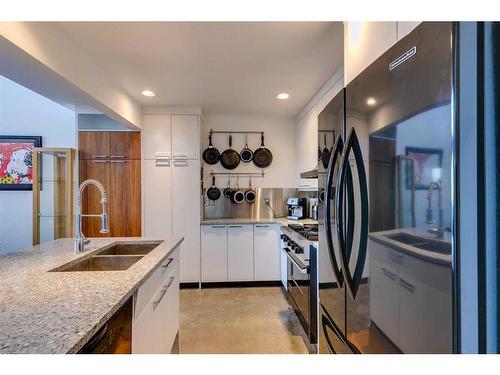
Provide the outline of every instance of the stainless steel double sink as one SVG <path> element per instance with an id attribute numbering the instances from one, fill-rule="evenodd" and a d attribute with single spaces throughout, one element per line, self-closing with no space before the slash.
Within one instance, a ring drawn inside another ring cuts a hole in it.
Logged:
<path id="1" fill-rule="evenodd" d="M 93 271 L 121 271 L 126 270 L 160 245 L 163 241 L 149 241 L 145 242 L 119 242 L 111 245 L 90 255 L 77 262 L 71 262 L 50 271 L 52 272 L 70 272 Z"/>
<path id="2" fill-rule="evenodd" d="M 433 252 L 447 255 L 451 254 L 451 243 L 439 240 L 429 239 L 413 235 L 403 232 L 396 232 L 398 233 L 387 234 L 383 236 L 387 238 L 408 245 L 421 249 Z"/>

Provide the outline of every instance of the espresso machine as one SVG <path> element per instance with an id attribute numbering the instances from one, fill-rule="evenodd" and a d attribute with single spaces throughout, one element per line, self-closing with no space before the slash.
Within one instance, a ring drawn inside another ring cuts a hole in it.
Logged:
<path id="1" fill-rule="evenodd" d="M 288 214 L 287 218 L 293 220 L 297 220 L 305 218 L 307 214 L 307 198 L 288 198 L 287 200 Z"/>

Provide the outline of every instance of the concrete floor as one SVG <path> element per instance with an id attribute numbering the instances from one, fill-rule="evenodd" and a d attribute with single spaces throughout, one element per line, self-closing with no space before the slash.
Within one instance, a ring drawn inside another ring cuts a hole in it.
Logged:
<path id="1" fill-rule="evenodd" d="M 180 305 L 180 354 L 192 353 L 229 354 L 235 353 L 242 354 L 306 354 L 313 349 L 307 343 L 304 332 L 295 314 L 289 305 L 280 287 L 258 287 L 256 288 L 237 288 L 187 289 L 181 290 Z"/>

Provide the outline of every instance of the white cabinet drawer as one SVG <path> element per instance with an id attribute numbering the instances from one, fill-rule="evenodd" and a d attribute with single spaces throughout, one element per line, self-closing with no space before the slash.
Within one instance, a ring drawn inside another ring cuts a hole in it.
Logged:
<path id="1" fill-rule="evenodd" d="M 179 257 L 179 252 L 176 248 L 149 277 L 140 287 L 137 291 L 134 314 L 134 319 L 136 319 L 140 316 L 144 309 L 167 278 L 178 273 L 177 272 Z"/>
<path id="2" fill-rule="evenodd" d="M 201 232 L 201 267 L 202 281 L 228 281 L 227 258 L 227 226 L 223 225 L 202 225 Z"/>
<path id="3" fill-rule="evenodd" d="M 132 353 L 137 354 L 163 354 L 170 353 L 178 328 L 179 312 L 178 314 L 179 301 L 179 287 L 177 274 L 174 271 L 174 274 L 166 278 L 161 286 L 156 292 L 143 311 L 133 323 L 132 342 Z"/>
<path id="4" fill-rule="evenodd" d="M 273 281 L 280 280 L 280 225 L 262 224 L 254 224 L 254 279 L 262 281 Z"/>

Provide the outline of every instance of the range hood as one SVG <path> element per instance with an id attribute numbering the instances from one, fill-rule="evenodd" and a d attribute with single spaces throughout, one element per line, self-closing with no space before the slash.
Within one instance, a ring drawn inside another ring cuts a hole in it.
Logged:
<path id="1" fill-rule="evenodd" d="M 302 172 L 300 173 L 300 177 L 303 179 L 317 179 L 318 177 L 318 168 L 316 167 L 317 168 L 308 171 Z"/>

